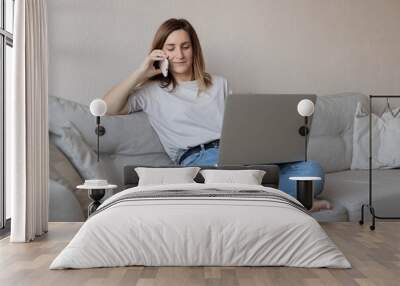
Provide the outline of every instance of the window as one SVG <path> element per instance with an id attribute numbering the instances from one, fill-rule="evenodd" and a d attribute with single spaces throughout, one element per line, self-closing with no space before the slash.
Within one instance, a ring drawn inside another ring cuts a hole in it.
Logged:
<path id="1" fill-rule="evenodd" d="M 5 0 L 5 25 L 2 27 L 5 27 L 5 30 L 11 33 L 13 33 L 13 26 L 14 16 L 13 18 L 14 12 L 14 0 Z"/>
<path id="2" fill-rule="evenodd" d="M 6 224 L 6 220 L 10 218 L 11 214 L 10 207 L 10 194 L 5 189 L 5 167 L 4 157 L 5 155 L 5 133 L 4 135 L 5 127 L 5 123 L 4 119 L 5 115 L 5 96 L 11 92 L 11 76 L 13 61 L 12 55 L 13 39 L 14 6 L 14 0 L 0 0 L 0 57 L 1 61 L 0 74 L 0 228 L 4 228 Z"/>

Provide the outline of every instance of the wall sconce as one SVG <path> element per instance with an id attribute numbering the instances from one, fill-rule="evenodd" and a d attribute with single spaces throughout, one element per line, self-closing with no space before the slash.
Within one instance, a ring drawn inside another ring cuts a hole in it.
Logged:
<path id="1" fill-rule="evenodd" d="M 96 127 L 95 132 L 97 136 L 97 160 L 99 163 L 99 137 L 104 135 L 106 131 L 104 127 L 100 124 L 100 117 L 104 116 L 106 113 L 107 109 L 107 105 L 105 101 L 101 99 L 94 99 L 90 104 L 90 111 L 92 115 L 96 117 Z"/>
<path id="2" fill-rule="evenodd" d="M 308 117 L 312 116 L 314 112 L 314 104 L 311 100 L 307 99 L 304 99 L 299 102 L 297 106 L 297 110 L 300 115 L 304 117 L 305 123 L 303 127 L 302 125 L 299 129 L 299 133 L 300 135 L 305 137 L 305 161 L 307 161 L 307 152 L 308 138 L 309 132 L 308 121 Z"/>

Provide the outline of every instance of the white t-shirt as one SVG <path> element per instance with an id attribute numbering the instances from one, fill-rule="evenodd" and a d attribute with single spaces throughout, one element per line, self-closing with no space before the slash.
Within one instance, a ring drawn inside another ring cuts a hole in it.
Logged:
<path id="1" fill-rule="evenodd" d="M 206 90 L 198 94 L 199 91 L 197 81 L 191 81 L 181 82 L 176 85 L 175 89 L 171 92 L 166 88 L 161 88 L 158 81 L 149 81 L 129 96 L 128 101 L 129 109 L 129 113 L 143 110 L 148 116 L 150 123 L 158 135 L 163 146 L 166 152 L 175 163 L 184 151 L 188 148 L 220 138 L 222 126 L 225 99 L 228 94 L 228 87 L 226 79 L 218 76 L 212 76 L 212 85 Z"/>

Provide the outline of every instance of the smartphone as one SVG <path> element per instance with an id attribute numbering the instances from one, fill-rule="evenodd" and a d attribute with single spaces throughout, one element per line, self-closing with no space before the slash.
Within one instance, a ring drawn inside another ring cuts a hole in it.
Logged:
<path id="1" fill-rule="evenodd" d="M 160 61 L 154 61 L 153 64 L 154 68 L 156 69 L 160 69 Z"/>
<path id="2" fill-rule="evenodd" d="M 168 75 L 168 70 L 169 64 L 168 59 L 166 59 L 159 61 L 155 61 L 153 64 L 153 66 L 157 69 L 161 69 L 161 71 L 164 77 L 167 77 Z"/>

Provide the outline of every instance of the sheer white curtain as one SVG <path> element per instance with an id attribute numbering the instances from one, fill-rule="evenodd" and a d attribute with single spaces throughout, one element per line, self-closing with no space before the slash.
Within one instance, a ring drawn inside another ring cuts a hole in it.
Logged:
<path id="1" fill-rule="evenodd" d="M 11 216 L 11 233 L 10 242 L 27 242 L 48 231 L 48 183 L 49 163 L 48 126 L 48 61 L 47 38 L 47 17 L 45 0 L 19 0 L 15 2 L 14 49 L 13 95 L 5 100 L 8 101 L 6 115 L 7 128 L 6 133 L 6 158 L 7 170 L 6 175 L 7 187 L 11 188 L 12 211 Z"/>

